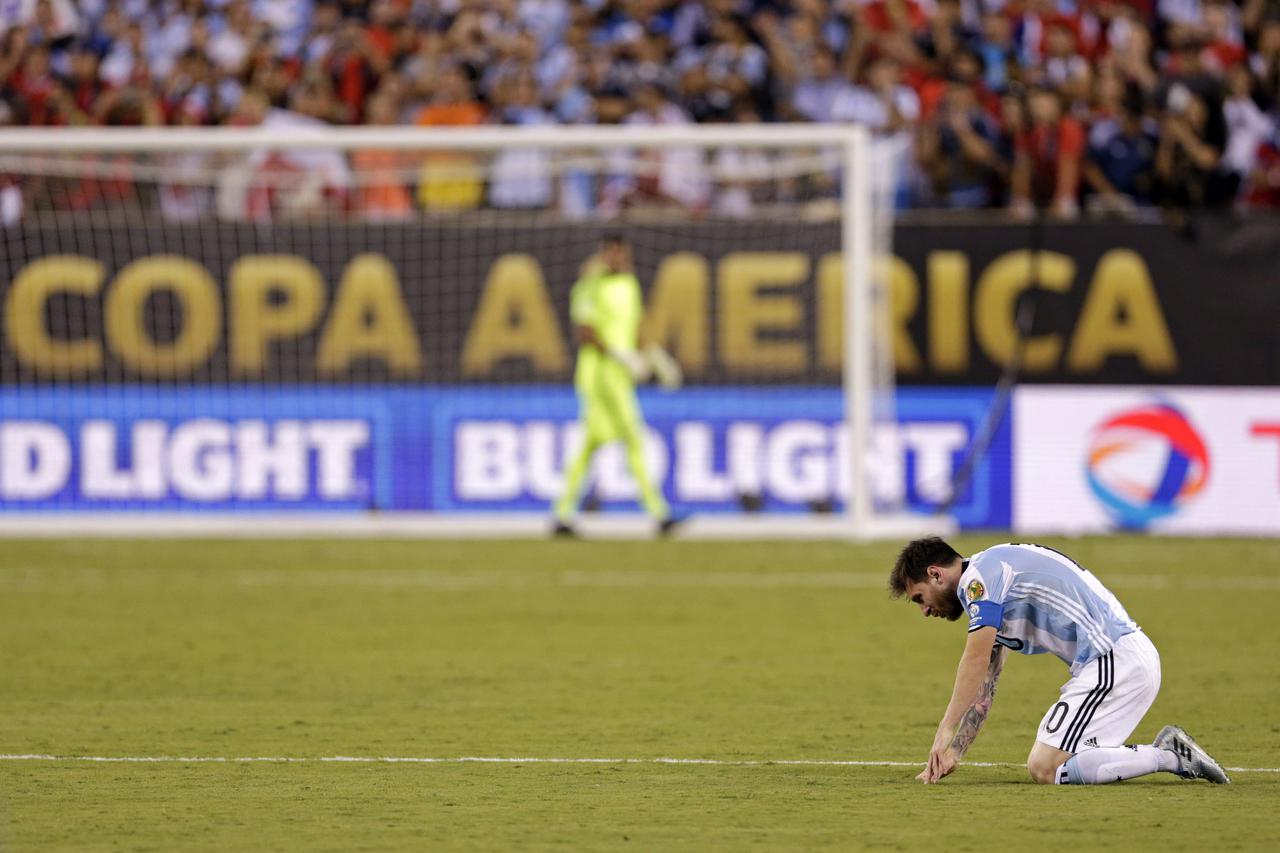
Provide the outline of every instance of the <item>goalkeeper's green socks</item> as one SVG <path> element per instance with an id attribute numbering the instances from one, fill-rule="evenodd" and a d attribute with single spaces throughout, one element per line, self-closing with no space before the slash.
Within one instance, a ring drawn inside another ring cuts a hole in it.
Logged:
<path id="1" fill-rule="evenodd" d="M 661 494 L 655 487 L 645 464 L 643 442 L 638 439 L 627 443 L 627 457 L 631 472 L 639 488 L 641 502 L 646 512 L 658 521 L 663 521 L 670 516 L 669 506 Z"/>
<path id="2" fill-rule="evenodd" d="M 595 448 L 585 444 L 572 461 L 566 471 L 563 491 L 554 508 L 556 519 L 562 522 L 568 522 L 576 510 L 584 479 L 587 473 Z"/>

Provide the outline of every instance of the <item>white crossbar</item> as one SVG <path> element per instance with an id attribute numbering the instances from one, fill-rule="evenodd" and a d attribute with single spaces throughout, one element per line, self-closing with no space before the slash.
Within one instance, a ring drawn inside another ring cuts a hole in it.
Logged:
<path id="1" fill-rule="evenodd" d="M 252 151 L 267 148 L 309 149 L 494 150 L 516 147 L 548 149 L 713 146 L 756 148 L 842 146 L 857 138 L 867 138 L 865 129 L 856 125 L 755 124 L 751 125 L 471 127 L 467 128 L 378 127 L 366 126 L 310 128 L 257 127 L 253 128 L 17 128 L 0 131 L 0 152 Z"/>

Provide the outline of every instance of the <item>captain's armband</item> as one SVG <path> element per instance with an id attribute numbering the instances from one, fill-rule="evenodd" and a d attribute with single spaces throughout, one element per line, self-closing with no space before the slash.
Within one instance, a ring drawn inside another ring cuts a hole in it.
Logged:
<path id="1" fill-rule="evenodd" d="M 968 632 L 972 632 L 983 627 L 993 627 L 999 629 L 1003 613 L 1003 605 L 987 600 L 978 600 L 969 603 L 966 610 L 969 618 Z"/>

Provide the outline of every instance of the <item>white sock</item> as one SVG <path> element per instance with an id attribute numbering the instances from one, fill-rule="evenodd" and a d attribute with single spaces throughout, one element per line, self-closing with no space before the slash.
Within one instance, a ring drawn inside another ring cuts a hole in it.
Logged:
<path id="1" fill-rule="evenodd" d="M 1059 768 L 1055 780 L 1057 784 L 1104 784 L 1159 772 L 1177 772 L 1180 763 L 1175 753 L 1148 745 L 1130 745 L 1118 747 L 1105 747 L 1086 750 L 1075 755 Z"/>

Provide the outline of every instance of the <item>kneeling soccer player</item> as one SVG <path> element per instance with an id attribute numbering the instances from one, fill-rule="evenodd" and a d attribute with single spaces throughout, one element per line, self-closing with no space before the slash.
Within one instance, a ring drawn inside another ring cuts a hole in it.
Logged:
<path id="1" fill-rule="evenodd" d="M 1124 745 L 1156 697 L 1162 680 L 1158 651 L 1112 593 L 1089 571 L 1054 549 L 1028 544 L 1000 544 L 965 559 L 939 537 L 911 541 L 900 553 L 889 579 L 892 595 L 911 599 L 926 617 L 935 616 L 954 621 L 968 613 L 968 636 L 949 704 L 937 730 L 925 770 L 917 778 L 926 783 L 935 783 L 955 770 L 988 715 L 1008 648 L 1027 655 L 1051 652 L 1069 665 L 1071 676 L 1041 722 L 1026 765 L 1034 781 L 1047 784 L 1103 784 L 1163 771 L 1189 779 L 1203 778 L 1216 783 L 1230 783 L 1224 769 L 1181 728 L 1166 725 L 1151 745 Z"/>

